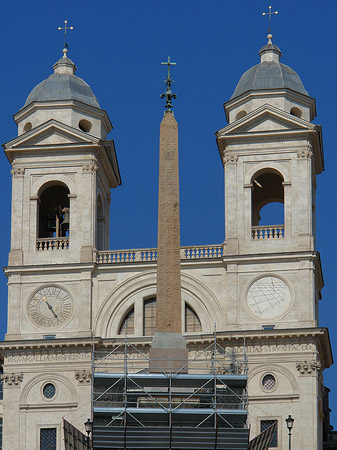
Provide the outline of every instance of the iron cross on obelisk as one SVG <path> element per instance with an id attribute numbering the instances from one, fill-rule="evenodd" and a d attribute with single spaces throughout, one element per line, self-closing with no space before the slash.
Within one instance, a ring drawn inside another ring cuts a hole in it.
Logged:
<path id="1" fill-rule="evenodd" d="M 67 48 L 68 48 L 67 41 L 66 43 L 66 38 L 67 30 L 72 30 L 75 28 L 72 26 L 68 27 L 67 25 L 68 21 L 66 19 L 64 22 L 65 26 L 63 27 L 58 27 L 58 30 L 64 30 L 65 38 L 65 43 L 64 47 Z"/>
<path id="2" fill-rule="evenodd" d="M 168 72 L 167 81 L 170 80 L 170 81 L 172 80 L 170 74 L 170 67 L 171 65 L 175 65 L 177 64 L 170 61 L 170 56 L 168 56 L 168 60 L 169 61 L 160 63 L 163 65 L 167 65 L 168 67 Z"/>
<path id="3" fill-rule="evenodd" d="M 170 66 L 172 65 L 176 65 L 176 63 L 171 62 L 170 57 L 171 56 L 168 56 L 168 60 L 169 61 L 160 63 L 163 65 L 167 65 L 168 67 L 168 72 L 167 76 L 164 81 L 167 85 L 165 93 L 161 94 L 161 98 L 166 98 L 166 103 L 165 107 L 166 109 L 165 113 L 170 112 L 172 112 L 173 105 L 172 103 L 172 99 L 177 99 L 176 94 L 173 94 L 171 89 L 171 85 L 173 81 L 171 77 L 170 70 Z"/>
<path id="4" fill-rule="evenodd" d="M 268 33 L 271 33 L 271 18 L 273 14 L 277 15 L 278 13 L 278 11 L 273 12 L 272 10 L 272 6 L 269 6 L 269 12 L 266 12 L 262 13 L 263 16 L 268 15 L 269 17 L 269 26 Z"/>

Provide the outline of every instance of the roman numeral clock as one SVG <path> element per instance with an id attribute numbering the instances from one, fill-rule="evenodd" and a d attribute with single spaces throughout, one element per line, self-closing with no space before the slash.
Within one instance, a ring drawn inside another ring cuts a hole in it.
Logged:
<path id="1" fill-rule="evenodd" d="M 56 286 L 47 286 L 40 289 L 33 294 L 28 303 L 28 315 L 33 324 L 40 327 L 49 328 L 57 327 L 62 325 L 70 318 L 73 308 L 73 302 L 69 294 L 63 289 Z"/>

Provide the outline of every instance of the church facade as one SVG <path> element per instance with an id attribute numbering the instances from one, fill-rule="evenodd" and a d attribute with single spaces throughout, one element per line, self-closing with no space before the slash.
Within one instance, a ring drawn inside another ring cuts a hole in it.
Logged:
<path id="1" fill-rule="evenodd" d="M 156 317 L 156 249 L 109 250 L 110 189 L 119 187 L 120 177 L 114 142 L 107 138 L 112 124 L 88 85 L 74 74 L 76 69 L 65 48 L 63 57 L 53 66 L 55 72 L 32 90 L 24 106 L 14 117 L 18 127 L 18 136 L 3 146 L 12 168 L 12 213 L 11 246 L 8 265 L 5 270 L 8 280 L 8 331 L 0 349 L 3 359 L 3 399 L 0 406 L 3 422 L 3 448 L 11 450 L 56 448 L 63 449 L 62 417 L 82 431 L 91 411 L 92 347 L 111 349 L 126 338 L 145 353 L 149 353 Z M 228 125 L 215 134 L 225 174 L 225 241 L 218 245 L 181 247 L 182 327 L 190 354 L 203 349 L 213 340 L 214 329 L 221 345 L 234 355 L 246 356 L 248 364 L 249 423 L 252 439 L 276 420 L 277 429 L 271 448 L 287 450 L 288 432 L 285 421 L 289 414 L 294 418 L 293 448 L 323 449 L 323 371 L 333 363 L 328 331 L 318 325 L 318 308 L 323 280 L 315 239 L 315 202 L 316 178 L 324 169 L 321 127 L 312 123 L 315 116 L 315 101 L 305 90 L 298 75 L 290 68 L 280 63 L 281 51 L 270 39 L 260 52 L 261 61 L 243 75 L 231 99 L 224 105 Z M 271 203 L 282 204 L 283 223 L 260 225 L 261 208 Z"/>

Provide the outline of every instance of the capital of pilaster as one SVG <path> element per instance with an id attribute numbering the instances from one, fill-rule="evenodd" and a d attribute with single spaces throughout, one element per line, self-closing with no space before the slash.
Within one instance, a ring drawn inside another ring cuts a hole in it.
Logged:
<path id="1" fill-rule="evenodd" d="M 25 172 L 25 169 L 21 167 L 16 167 L 14 166 L 11 171 L 12 176 L 15 177 L 23 177 Z"/>
<path id="2" fill-rule="evenodd" d="M 13 387 L 14 386 L 19 386 L 23 380 L 23 373 L 5 373 L 2 375 L 2 379 L 5 385 Z"/>
<path id="3" fill-rule="evenodd" d="M 301 375 L 307 375 L 311 376 L 318 375 L 321 369 L 321 363 L 318 361 L 308 361 L 304 360 L 306 361 L 298 362 L 296 364 L 296 368 Z"/>
<path id="4" fill-rule="evenodd" d="M 238 156 L 237 155 L 229 154 L 224 154 L 223 158 L 223 162 L 224 166 L 228 165 L 229 164 L 237 164 L 238 158 Z"/>
<path id="5" fill-rule="evenodd" d="M 312 145 L 308 145 L 306 148 L 298 151 L 297 155 L 299 159 L 311 159 L 313 155 Z"/>
<path id="6" fill-rule="evenodd" d="M 75 375 L 75 377 L 79 384 L 87 384 L 91 382 L 92 375 L 90 371 L 85 369 L 83 370 L 76 370 Z"/>
<path id="7" fill-rule="evenodd" d="M 96 162 L 92 161 L 92 162 L 85 164 L 84 163 L 82 167 L 83 173 L 95 173 L 98 169 L 98 164 L 97 166 Z"/>

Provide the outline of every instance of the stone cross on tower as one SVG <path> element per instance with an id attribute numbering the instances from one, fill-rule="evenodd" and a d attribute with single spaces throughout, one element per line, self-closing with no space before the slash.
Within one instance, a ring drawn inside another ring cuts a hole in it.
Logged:
<path id="1" fill-rule="evenodd" d="M 156 321 L 156 332 L 152 342 L 152 347 L 150 351 L 150 371 L 155 372 L 160 368 L 164 370 L 175 370 L 180 369 L 186 364 L 188 355 L 185 340 L 182 335 L 181 306 L 181 280 L 180 257 L 180 229 L 179 206 L 179 174 L 178 151 L 178 126 L 171 109 L 173 106 L 170 101 L 170 107 L 166 110 L 160 126 L 159 188 L 158 215 L 158 246 L 157 269 L 157 298 Z M 170 91 L 170 100 L 176 97 Z M 169 73 L 168 79 L 172 81 Z"/>

